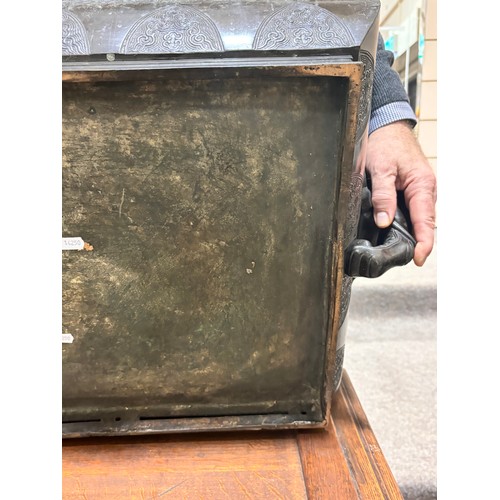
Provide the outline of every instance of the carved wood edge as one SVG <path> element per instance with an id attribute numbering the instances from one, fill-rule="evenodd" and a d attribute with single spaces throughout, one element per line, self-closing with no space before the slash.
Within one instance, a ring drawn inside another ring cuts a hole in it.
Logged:
<path id="1" fill-rule="evenodd" d="M 297 441 L 309 499 L 324 498 L 338 498 L 344 500 L 374 499 L 395 500 L 404 500 L 403 496 L 381 449 L 355 391 L 347 372 L 343 370 L 342 382 L 339 389 L 334 396 L 331 418 L 326 433 L 322 431 L 297 431 Z"/>
<path id="2" fill-rule="evenodd" d="M 355 428 L 358 437 L 362 444 L 362 448 L 366 456 L 369 461 L 373 472 L 376 478 L 384 499 L 404 500 L 404 499 L 394 476 L 385 457 L 353 386 L 351 379 L 344 369 L 341 385 L 332 409 L 332 421 L 341 442 L 343 442 L 345 433 L 354 430 L 344 424 L 346 416 Z"/>

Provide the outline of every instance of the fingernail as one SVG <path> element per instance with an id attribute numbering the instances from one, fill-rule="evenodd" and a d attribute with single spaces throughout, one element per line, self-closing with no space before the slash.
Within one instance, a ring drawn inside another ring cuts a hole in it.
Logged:
<path id="1" fill-rule="evenodd" d="M 422 254 L 419 244 L 415 247 L 414 256 L 414 262 L 418 267 L 422 267 L 424 264 L 426 260 L 427 256 Z"/>
<path id="2" fill-rule="evenodd" d="M 390 222 L 388 214 L 385 212 L 378 212 L 375 216 L 375 221 L 377 225 L 378 226 L 383 228 L 388 226 Z"/>

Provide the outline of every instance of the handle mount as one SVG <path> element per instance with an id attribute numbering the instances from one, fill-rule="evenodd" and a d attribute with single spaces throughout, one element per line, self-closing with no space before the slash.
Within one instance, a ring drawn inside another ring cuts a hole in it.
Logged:
<path id="1" fill-rule="evenodd" d="M 408 264 L 413 258 L 416 241 L 412 235 L 412 228 L 408 210 L 405 204 L 402 191 L 397 193 L 398 206 L 394 220 L 388 228 L 381 229 L 376 226 L 373 216 L 373 206 L 371 200 L 371 191 L 366 184 L 362 192 L 361 213 L 358 228 L 358 238 L 352 241 L 345 251 L 345 273 L 352 277 L 360 277 L 375 278 L 381 276 L 391 268 Z"/>

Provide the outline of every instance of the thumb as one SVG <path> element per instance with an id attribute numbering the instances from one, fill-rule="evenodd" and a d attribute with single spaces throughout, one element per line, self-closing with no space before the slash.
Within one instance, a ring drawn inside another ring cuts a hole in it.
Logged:
<path id="1" fill-rule="evenodd" d="M 395 180 L 393 176 L 372 176 L 371 180 L 372 184 L 372 201 L 375 223 L 380 228 L 388 227 L 392 222 L 395 215 L 397 204 Z"/>

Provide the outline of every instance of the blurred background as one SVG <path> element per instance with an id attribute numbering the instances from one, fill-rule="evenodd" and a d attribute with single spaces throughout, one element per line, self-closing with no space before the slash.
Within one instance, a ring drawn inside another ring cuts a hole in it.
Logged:
<path id="1" fill-rule="evenodd" d="M 353 281 L 344 366 L 348 372 L 381 447 L 406 500 L 429 500 L 437 498 L 436 416 L 437 276 L 437 227 L 434 251 L 423 267 L 419 268 L 412 264 L 390 270 L 383 276 L 374 280 L 359 278 Z M 437 115 L 436 111 L 437 77 L 437 43 L 436 0 L 381 0 L 381 31 L 388 49 L 395 53 L 394 69 L 398 72 L 410 98 L 411 104 L 419 120 L 415 131 L 428 161 L 437 173 Z"/>
<path id="2" fill-rule="evenodd" d="M 424 152 L 433 168 L 437 169 L 437 96 L 437 0 L 381 0 L 380 23 L 380 30 L 387 48 L 395 54 L 395 61 L 393 68 L 398 72 L 410 98 L 410 102 L 419 120 L 416 131 Z"/>

